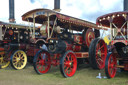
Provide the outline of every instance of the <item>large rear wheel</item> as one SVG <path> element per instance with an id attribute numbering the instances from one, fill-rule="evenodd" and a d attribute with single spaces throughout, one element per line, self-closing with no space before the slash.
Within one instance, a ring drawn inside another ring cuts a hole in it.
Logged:
<path id="1" fill-rule="evenodd" d="M 22 69 L 26 66 L 27 62 L 27 56 L 25 52 L 21 50 L 18 50 L 14 52 L 11 56 L 11 60 L 10 61 L 13 68 L 18 69 L 16 70 Z"/>
<path id="2" fill-rule="evenodd" d="M 41 50 L 39 51 L 38 51 L 34 57 L 33 63 L 34 67 L 34 70 L 39 74 L 44 74 L 48 72 L 51 66 L 51 61 L 50 54 L 45 50 Z"/>
<path id="3" fill-rule="evenodd" d="M 77 59 L 75 55 L 72 51 L 68 51 L 61 57 L 60 64 L 60 70 L 63 76 L 67 78 L 68 77 L 70 77 L 74 75 L 76 71 L 77 67 Z"/>
<path id="4" fill-rule="evenodd" d="M 103 69 L 105 65 L 105 61 L 107 54 L 107 47 L 103 39 L 97 38 L 93 40 L 90 45 L 89 50 L 89 62 L 92 68 L 95 69 Z"/>
<path id="5" fill-rule="evenodd" d="M 113 54 L 112 53 L 108 53 L 105 63 L 105 70 L 106 76 L 109 78 L 111 78 L 115 77 L 117 68 L 116 67 L 117 63 L 116 56 Z"/>

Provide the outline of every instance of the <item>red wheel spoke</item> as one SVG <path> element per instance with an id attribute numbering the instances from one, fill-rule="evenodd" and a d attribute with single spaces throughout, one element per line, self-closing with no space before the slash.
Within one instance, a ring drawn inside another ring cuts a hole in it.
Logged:
<path id="1" fill-rule="evenodd" d="M 98 51 L 100 48 L 100 43 L 98 43 Z"/>
<path id="2" fill-rule="evenodd" d="M 66 74 L 69 68 L 68 66 L 65 70 Z"/>
<path id="3" fill-rule="evenodd" d="M 105 62 L 100 58 L 97 59 L 100 60 L 101 62 Z"/>
<path id="4" fill-rule="evenodd" d="M 99 66 L 101 65 L 98 60 L 97 62 Z"/>
<path id="5" fill-rule="evenodd" d="M 109 64 L 114 65 L 114 61 Z"/>
<path id="6" fill-rule="evenodd" d="M 99 49 L 101 49 L 105 46 L 103 44 Z"/>
<path id="7" fill-rule="evenodd" d="M 48 72 L 48 71 L 50 68 L 51 64 L 50 59 L 50 54 L 49 56 L 47 52 L 40 52 L 37 57 L 36 65 L 33 66 L 36 66 L 36 69 L 34 68 L 35 69 L 37 73 L 42 74 Z"/>
<path id="8" fill-rule="evenodd" d="M 97 53 L 99 49 L 96 49 L 96 53 Z"/>
<path id="9" fill-rule="evenodd" d="M 96 59 L 100 58 L 98 56 L 98 53 L 95 57 L 96 57 Z"/>
<path id="10" fill-rule="evenodd" d="M 107 68 L 108 67 L 106 72 L 108 73 L 106 73 L 109 78 L 113 78 L 115 76 L 117 68 L 116 69 L 117 60 L 116 62 L 116 58 L 113 54 L 109 54 L 111 55 L 107 56 L 108 62 Z"/>
<path id="11" fill-rule="evenodd" d="M 67 57 L 69 62 L 69 60 L 70 60 L 68 55 Z"/>
<path id="12" fill-rule="evenodd" d="M 75 54 L 71 51 L 67 52 L 66 53 L 62 58 L 61 58 L 63 62 L 60 62 L 63 64 L 60 64 L 61 73 L 62 73 L 64 77 L 70 77 L 74 75 L 77 67 L 77 60 Z"/>
<path id="13" fill-rule="evenodd" d="M 70 72 L 72 72 L 72 68 L 70 66 L 69 69 L 70 67 Z"/>
<path id="14" fill-rule="evenodd" d="M 73 61 L 73 59 L 71 55 L 71 64 Z"/>
<path id="15" fill-rule="evenodd" d="M 103 53 L 101 53 L 101 56 L 105 56 L 105 54 Z"/>
<path id="16" fill-rule="evenodd" d="M 44 66 L 42 65 L 41 64 L 40 70 L 42 70 Z"/>

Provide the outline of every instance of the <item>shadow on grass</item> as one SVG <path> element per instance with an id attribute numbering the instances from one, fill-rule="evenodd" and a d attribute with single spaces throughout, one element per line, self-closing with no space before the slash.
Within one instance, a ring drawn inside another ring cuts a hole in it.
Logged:
<path id="1" fill-rule="evenodd" d="M 115 77 L 120 78 L 127 78 L 128 80 L 128 71 L 123 71 L 121 72 L 117 72 Z"/>

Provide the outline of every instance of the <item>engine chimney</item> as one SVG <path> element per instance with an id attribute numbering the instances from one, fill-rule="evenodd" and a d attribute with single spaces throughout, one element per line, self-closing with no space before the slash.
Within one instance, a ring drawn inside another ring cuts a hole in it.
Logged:
<path id="1" fill-rule="evenodd" d="M 60 10 L 60 0 L 54 0 L 54 10 L 60 12 L 61 8 Z"/>
<path id="2" fill-rule="evenodd" d="M 15 23 L 15 18 L 14 15 L 15 17 L 14 12 L 14 0 L 9 0 L 9 22 L 14 23 Z"/>
<path id="3" fill-rule="evenodd" d="M 124 11 L 128 11 L 128 0 L 124 0 Z"/>

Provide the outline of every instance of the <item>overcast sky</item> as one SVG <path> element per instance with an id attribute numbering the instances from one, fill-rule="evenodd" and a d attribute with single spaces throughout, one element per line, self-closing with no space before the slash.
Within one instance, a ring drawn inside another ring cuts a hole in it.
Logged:
<path id="1" fill-rule="evenodd" d="M 96 23 L 95 22 L 97 17 L 98 17 L 105 14 L 113 12 L 122 11 L 123 11 L 123 0 L 60 0 L 61 8 L 61 13 L 75 17 L 86 20 L 92 22 Z M 15 0 L 15 18 L 17 23 L 21 23 L 22 21 L 21 16 L 26 12 L 33 9 L 40 8 L 44 8 L 53 9 L 54 7 L 54 0 Z M 0 21 L 4 21 L 8 22 L 9 16 L 9 0 L 2 0 L 2 2 L 0 4 Z"/>

